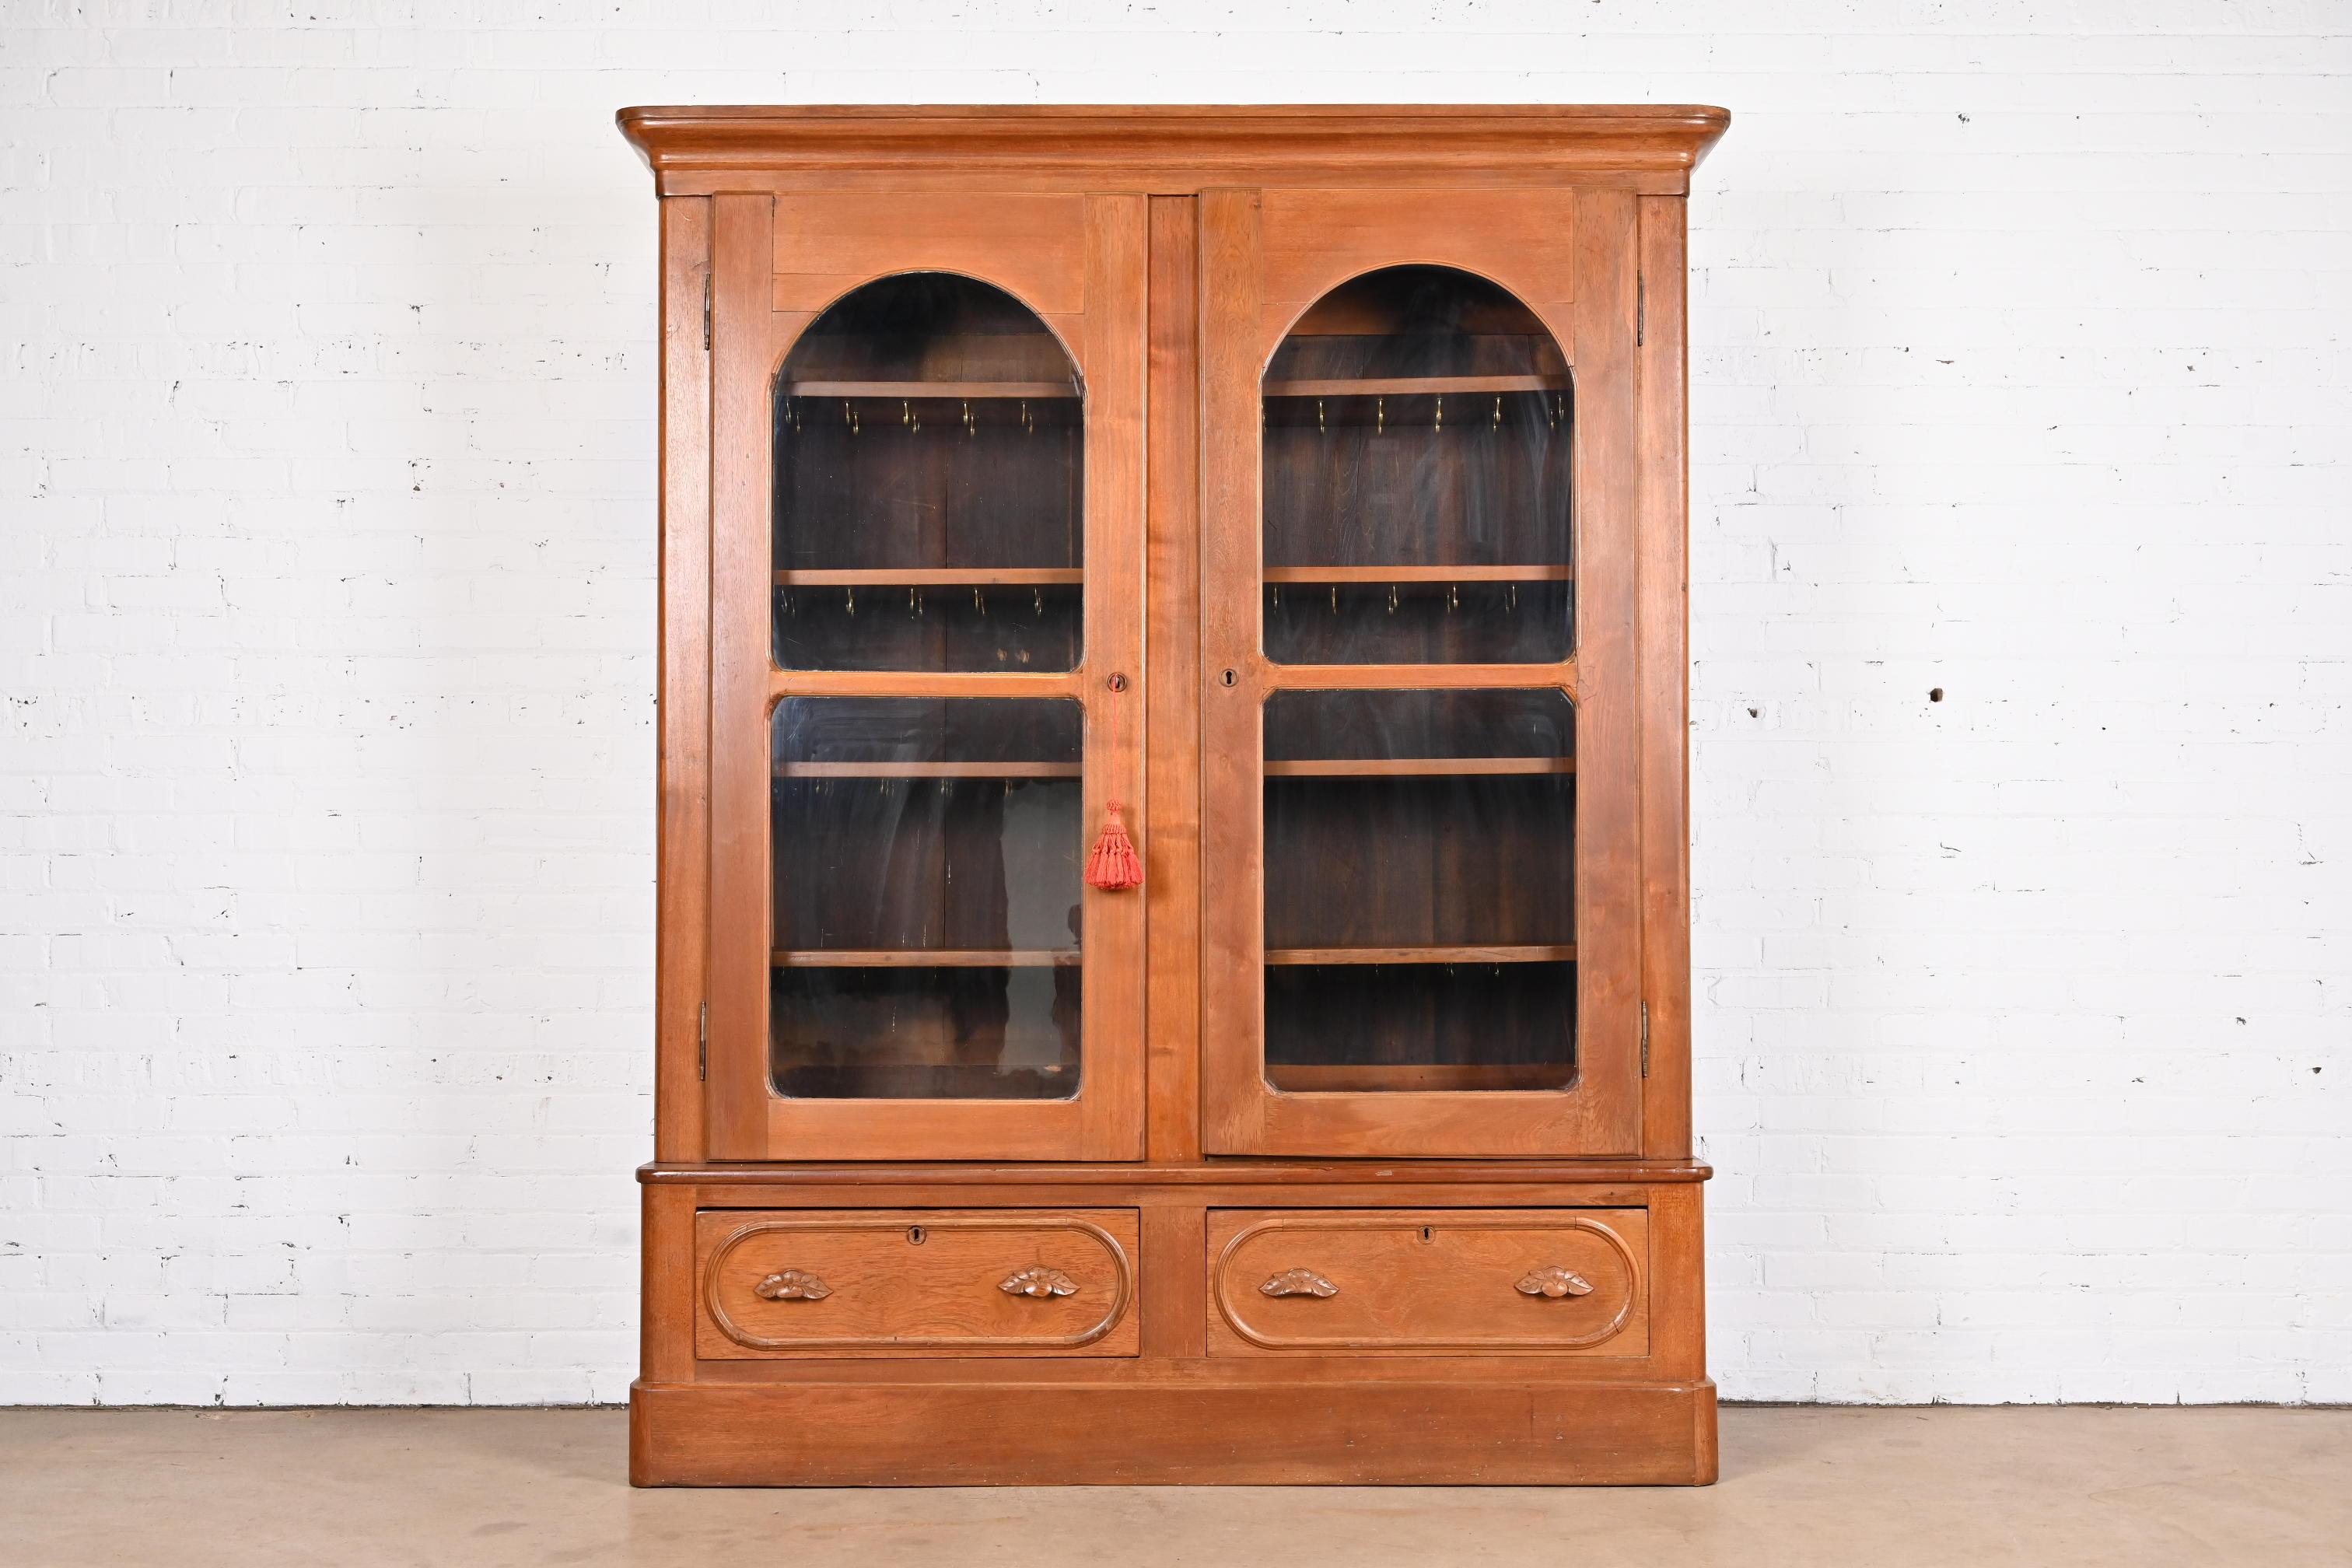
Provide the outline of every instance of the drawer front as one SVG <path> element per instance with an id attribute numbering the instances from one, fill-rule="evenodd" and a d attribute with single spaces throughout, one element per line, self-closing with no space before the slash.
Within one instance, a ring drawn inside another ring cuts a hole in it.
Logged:
<path id="1" fill-rule="evenodd" d="M 1639 1208 L 1391 1211 L 1213 1211 L 1210 1216 L 1211 1354 L 1483 1352 L 1633 1356 L 1647 1354 L 1647 1212 Z"/>
<path id="2" fill-rule="evenodd" d="M 1056 1211 L 704 1211 L 696 1217 L 697 1354 L 705 1359 L 751 1359 L 791 1355 L 865 1356 L 906 1354 L 1133 1356 L 1139 1350 L 1134 1279 L 1139 1221 L 1137 1210 Z"/>

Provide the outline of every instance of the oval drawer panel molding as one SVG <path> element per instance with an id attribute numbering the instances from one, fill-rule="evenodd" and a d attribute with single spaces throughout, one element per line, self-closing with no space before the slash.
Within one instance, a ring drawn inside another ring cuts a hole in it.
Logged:
<path id="1" fill-rule="evenodd" d="M 1213 1354 L 1381 1352 L 1577 1352 L 1637 1357 L 1647 1352 L 1647 1212 L 1639 1208 L 1452 1211 L 1215 1211 L 1209 1226 L 1215 1308 L 1208 1347 Z"/>
<path id="2" fill-rule="evenodd" d="M 698 1356 L 716 1360 L 792 1355 L 871 1356 L 909 1353 L 1133 1356 L 1139 1334 L 1133 1307 L 1139 1220 L 1136 1211 L 704 1211 L 696 1217 L 701 1310 L 696 1329 Z"/>

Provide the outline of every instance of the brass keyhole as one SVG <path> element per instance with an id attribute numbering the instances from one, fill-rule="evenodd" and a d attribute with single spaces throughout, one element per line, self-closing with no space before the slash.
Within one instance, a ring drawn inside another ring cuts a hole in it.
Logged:
<path id="1" fill-rule="evenodd" d="M 1237 683 L 1237 671 L 1229 668 L 1223 671 L 1220 678 L 1223 685 L 1228 688 L 1234 687 Z"/>
<path id="2" fill-rule="evenodd" d="M 1433 1227 L 1425 1226 L 1420 1228 L 1420 1238 L 1423 1242 L 1427 1243 L 1433 1241 Z"/>
<path id="3" fill-rule="evenodd" d="M 908 1242 L 911 1245 L 922 1245 L 926 1239 L 926 1232 L 921 1226 L 913 1226 L 908 1227 L 907 1234 Z"/>
<path id="4" fill-rule="evenodd" d="M 1128 678 L 1122 673 L 1114 673 L 1108 679 L 1107 685 L 1108 689 L 1115 693 L 1124 692 L 1128 685 Z"/>

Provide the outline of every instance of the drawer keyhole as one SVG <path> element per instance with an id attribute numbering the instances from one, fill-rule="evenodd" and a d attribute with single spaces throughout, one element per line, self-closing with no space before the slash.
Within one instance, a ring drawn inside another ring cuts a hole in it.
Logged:
<path id="1" fill-rule="evenodd" d="M 921 1226 L 911 1226 L 907 1232 L 907 1239 L 910 1245 L 919 1246 L 923 1244 L 927 1238 L 926 1232 Z"/>
<path id="2" fill-rule="evenodd" d="M 1433 1242 L 1433 1227 L 1426 1226 L 1420 1227 L 1420 1238 L 1423 1243 Z"/>

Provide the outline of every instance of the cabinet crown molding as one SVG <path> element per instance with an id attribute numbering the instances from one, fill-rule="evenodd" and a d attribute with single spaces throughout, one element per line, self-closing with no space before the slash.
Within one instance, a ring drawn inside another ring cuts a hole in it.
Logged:
<path id="1" fill-rule="evenodd" d="M 1675 191 L 1730 122 L 1721 108 L 1685 105 L 1377 106 L 639 106 L 619 110 L 618 125 L 655 173 L 664 195 L 709 191 L 713 174 L 823 175 L 993 172 L 1160 188 L 1196 188 L 1227 183 L 1313 180 L 1393 184 L 1402 177 L 1476 178 L 1481 183 L 1543 184 L 1601 176 L 1662 176 Z"/>

